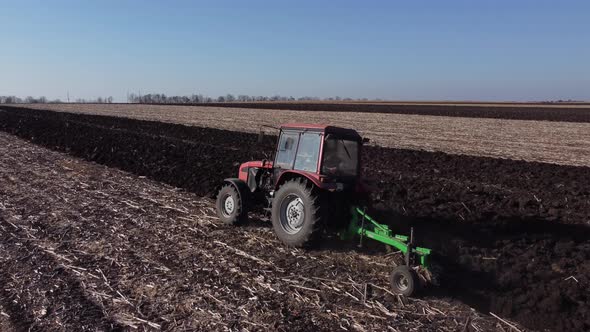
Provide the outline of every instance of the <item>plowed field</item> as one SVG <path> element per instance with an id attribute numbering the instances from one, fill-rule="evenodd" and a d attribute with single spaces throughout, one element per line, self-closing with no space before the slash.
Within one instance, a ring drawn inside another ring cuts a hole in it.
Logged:
<path id="1" fill-rule="evenodd" d="M 170 329 L 218 324 L 214 328 L 283 329 L 386 329 L 386 325 L 398 330 L 423 329 L 493 329 L 498 321 L 489 312 L 536 330 L 577 331 L 590 329 L 588 300 L 590 244 L 590 183 L 589 168 L 368 146 L 364 156 L 364 170 L 375 188 L 376 216 L 403 231 L 413 225 L 420 243 L 436 249 L 440 286 L 427 289 L 423 298 L 403 304 L 385 292 L 386 274 L 396 256 L 374 249 L 352 250 L 348 244 L 330 240 L 314 252 L 284 249 L 258 215 L 247 228 L 227 228 L 217 225 L 208 201 L 199 197 L 212 195 L 222 178 L 235 174 L 240 161 L 262 157 L 261 151 L 272 149 L 272 136 L 258 146 L 255 134 L 103 116 L 6 109 L 0 112 L 0 129 L 69 154 L 188 189 L 190 194 L 102 166 L 81 161 L 3 136 L 1 178 L 3 248 L 5 289 L 2 302 L 15 324 L 21 321 L 52 325 L 53 319 L 40 319 L 64 308 L 89 311 L 88 321 L 58 318 L 60 323 L 135 326 Z M 62 305 L 69 293 L 81 301 Z M 49 292 L 54 282 L 64 288 Z M 9 300 L 25 298 L 20 306 Z M 478 310 L 471 314 L 464 304 Z M 371 290 L 364 294 L 365 283 Z"/>
<path id="2" fill-rule="evenodd" d="M 118 104 L 114 105 L 96 104 L 49 104 L 47 105 L 27 105 L 36 108 L 67 112 L 124 117 L 246 132 L 259 132 L 261 124 L 277 126 L 289 122 L 322 123 L 342 126 L 356 129 L 375 144 L 388 147 L 443 152 L 447 153 L 543 162 L 569 165 L 590 166 L 590 123 L 576 122 L 563 122 L 569 119 L 563 114 L 562 122 L 513 120 L 500 118 L 391 114 L 381 113 L 331 112 L 290 110 L 150 105 Z M 590 114 L 589 110 L 575 110 L 584 114 Z"/>

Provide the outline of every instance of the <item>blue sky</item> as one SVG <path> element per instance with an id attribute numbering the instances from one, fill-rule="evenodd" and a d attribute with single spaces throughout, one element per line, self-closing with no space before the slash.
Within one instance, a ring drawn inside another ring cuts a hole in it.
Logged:
<path id="1" fill-rule="evenodd" d="M 10 1 L 0 0 L 0 95 L 41 96 L 65 99 L 68 90 L 72 98 L 90 98 L 109 95 L 122 102 L 127 92 L 160 92 L 170 95 L 201 93 L 215 97 L 224 94 L 361 97 L 406 100 L 513 100 L 590 99 L 590 1 L 453 1 L 346 1 L 280 1 L 148 1 Z"/>

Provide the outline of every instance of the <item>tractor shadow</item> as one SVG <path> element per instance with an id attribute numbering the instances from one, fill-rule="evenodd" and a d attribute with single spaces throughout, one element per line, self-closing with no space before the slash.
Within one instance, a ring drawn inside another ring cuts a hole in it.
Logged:
<path id="1" fill-rule="evenodd" d="M 388 211 L 377 211 L 375 217 L 378 221 L 391 225 L 393 231 L 408 235 L 410 227 L 414 228 L 415 244 L 433 249 L 432 269 L 436 276 L 437 284 L 425 290 L 423 296 L 458 300 L 481 312 L 486 314 L 495 309 L 494 301 L 508 296 L 521 286 L 516 285 L 512 286 L 501 285 L 500 277 L 504 269 L 515 269 L 519 265 L 526 264 L 526 259 L 517 255 L 501 255 L 497 257 L 484 257 L 491 253 L 504 253 L 508 250 L 514 250 L 521 253 L 531 252 L 538 255 L 537 248 L 547 248 L 547 242 L 553 243 L 548 249 L 553 250 L 553 244 L 566 243 L 583 246 L 590 242 L 590 226 L 584 225 L 562 224 L 555 222 L 533 218 L 524 218 L 520 216 L 499 217 L 467 223 L 451 219 L 438 220 L 425 218 L 421 219 L 411 218 Z"/>

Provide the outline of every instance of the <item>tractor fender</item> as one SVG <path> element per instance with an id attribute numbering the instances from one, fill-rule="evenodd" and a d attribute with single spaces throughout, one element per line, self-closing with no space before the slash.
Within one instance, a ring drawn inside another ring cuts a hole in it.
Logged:
<path id="1" fill-rule="evenodd" d="M 238 193 L 240 199 L 243 203 L 243 206 L 249 206 L 249 205 L 251 198 L 251 192 L 246 182 L 238 178 L 228 178 L 224 179 L 224 184 L 229 184 L 233 186 L 236 190 Z"/>
<path id="2" fill-rule="evenodd" d="M 322 184 L 317 177 L 311 176 L 307 173 L 294 170 L 290 170 L 282 173 L 279 177 L 276 183 L 275 188 L 276 189 L 282 185 L 282 184 L 291 179 L 301 177 L 309 181 L 315 185 L 316 186 L 321 188 Z"/>

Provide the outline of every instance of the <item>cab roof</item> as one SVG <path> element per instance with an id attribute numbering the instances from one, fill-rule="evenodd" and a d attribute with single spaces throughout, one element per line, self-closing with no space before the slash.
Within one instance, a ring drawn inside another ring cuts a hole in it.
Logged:
<path id="1" fill-rule="evenodd" d="M 322 124 L 295 123 L 288 123 L 280 126 L 280 130 L 292 130 L 305 131 L 303 130 L 319 131 L 340 135 L 348 137 L 361 139 L 357 131 L 353 129 L 334 126 Z"/>

